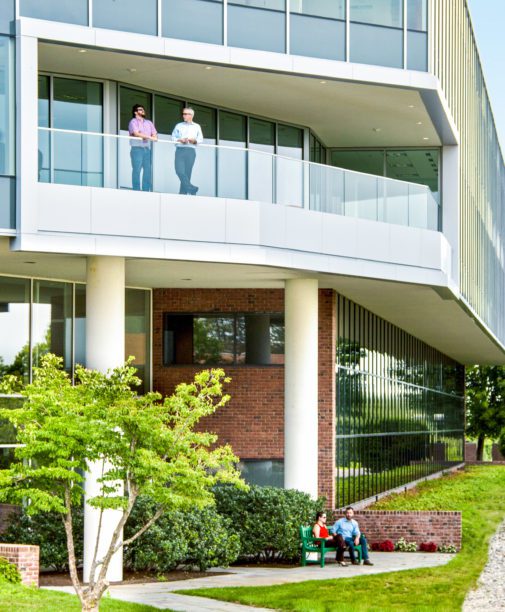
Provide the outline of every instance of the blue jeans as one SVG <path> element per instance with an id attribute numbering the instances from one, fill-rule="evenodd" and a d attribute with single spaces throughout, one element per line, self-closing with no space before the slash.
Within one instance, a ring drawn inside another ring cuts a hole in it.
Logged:
<path id="1" fill-rule="evenodd" d="M 345 538 L 345 542 L 349 549 L 349 553 L 352 563 L 356 560 L 354 545 L 354 538 Z M 359 543 L 362 547 L 363 560 L 367 560 L 369 556 L 368 553 L 367 542 L 365 536 L 361 535 Z"/>
<path id="2" fill-rule="evenodd" d="M 196 156 L 196 150 L 192 147 L 177 146 L 175 154 L 175 170 L 180 182 L 180 194 L 195 194 L 198 189 L 197 187 L 191 184 L 191 176 Z"/>
<path id="3" fill-rule="evenodd" d="M 140 190 L 140 174 L 142 169 L 142 191 L 151 191 L 151 175 L 152 171 L 151 156 L 151 151 L 150 147 L 134 146 L 131 149 L 130 154 L 132 166 L 132 186 L 133 190 Z"/>

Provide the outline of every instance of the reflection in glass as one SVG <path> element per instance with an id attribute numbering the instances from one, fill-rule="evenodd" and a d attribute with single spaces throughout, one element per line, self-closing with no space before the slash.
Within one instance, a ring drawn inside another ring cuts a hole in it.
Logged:
<path id="1" fill-rule="evenodd" d="M 354 22 L 399 28 L 403 28 L 403 0 L 374 0 L 367 2 L 360 0 L 350 0 L 350 21 Z"/>
<path id="2" fill-rule="evenodd" d="M 0 277 L 0 337 L 2 341 L 0 345 L 0 378 L 6 375 L 13 375 L 21 377 L 24 382 L 28 382 L 30 361 L 29 356 L 29 338 L 30 280 L 5 277 Z"/>
<path id="3" fill-rule="evenodd" d="M 403 29 L 399 28 L 393 28 L 357 23 L 350 23 L 350 61 L 352 62 L 398 68 L 403 68 Z"/>
<path id="4" fill-rule="evenodd" d="M 146 116 L 149 120 L 153 117 L 152 110 L 152 98 L 151 93 L 144 91 L 121 86 L 120 89 L 120 133 L 128 133 L 128 124 L 132 117 L 132 107 L 136 104 L 141 104 L 144 108 L 146 112 Z"/>
<path id="5" fill-rule="evenodd" d="M 137 33 L 155 35 L 157 34 L 157 0 L 142 0 L 142 4 L 135 0 L 122 0 L 118 2 L 115 0 L 94 0 L 93 5 L 92 26 Z"/>
<path id="6" fill-rule="evenodd" d="M 406 4 L 407 12 L 407 27 L 409 30 L 413 30 L 421 32 L 427 32 L 427 0 L 409 0 Z"/>
<path id="7" fill-rule="evenodd" d="M 345 0 L 290 0 L 290 52 L 293 54 L 338 60 L 345 60 Z"/>
<path id="8" fill-rule="evenodd" d="M 423 32 L 417 32 L 408 30 L 407 35 L 407 68 L 411 70 L 424 71 L 428 71 L 428 42 L 427 33 Z"/>
<path id="9" fill-rule="evenodd" d="M 20 0 L 20 13 L 22 16 L 81 25 L 88 25 L 88 0 Z"/>
<path id="10" fill-rule="evenodd" d="M 405 150 L 386 150 L 385 165 L 386 163 L 386 176 L 396 179 L 428 186 L 436 200 L 439 201 L 439 149 L 407 149 Z"/>
<path id="11" fill-rule="evenodd" d="M 242 199 L 246 198 L 246 174 L 247 168 L 246 164 L 247 156 L 246 151 L 238 151 L 224 148 L 218 150 L 218 196 L 222 197 L 237 198 Z M 221 146 L 234 148 L 245 149 L 246 145 L 246 116 L 224 111 L 219 111 L 219 142 Z"/>
<path id="12" fill-rule="evenodd" d="M 331 165 L 353 171 L 382 176 L 384 175 L 384 152 L 381 150 L 333 150 L 331 153 Z"/>
<path id="13" fill-rule="evenodd" d="M 223 0 L 185 0 L 181 2 L 177 0 L 162 0 L 162 36 L 208 43 L 223 44 Z"/>
<path id="14" fill-rule="evenodd" d="M 238 465 L 242 477 L 249 485 L 264 486 L 271 486 L 280 488 L 284 488 L 284 462 L 281 460 L 260 460 L 242 459 Z"/>
<path id="15" fill-rule="evenodd" d="M 133 289 L 127 288 L 125 294 L 125 360 L 130 356 L 135 356 L 134 367 L 138 369 L 137 374 L 143 382 L 143 386 L 138 390 L 141 392 L 148 392 L 150 384 L 149 358 L 150 352 L 150 292 L 142 289 Z"/>
<path id="16" fill-rule="evenodd" d="M 193 362 L 201 365 L 208 364 L 225 364 L 234 363 L 235 359 L 235 321 L 233 317 L 195 317 L 193 320 Z"/>
<path id="17" fill-rule="evenodd" d="M 86 365 L 86 285 L 82 284 L 76 284 L 75 287 L 74 324 L 74 364 L 77 364 Z"/>
<path id="18" fill-rule="evenodd" d="M 49 182 L 51 165 L 50 154 L 50 143 L 51 133 L 44 131 L 39 131 L 38 150 L 38 179 L 42 182 Z M 50 127 L 50 107 L 49 103 L 50 95 L 50 88 L 49 86 L 50 80 L 48 76 L 39 75 L 38 80 L 38 123 L 39 127 Z"/>
<path id="19" fill-rule="evenodd" d="M 284 53 L 285 51 L 285 0 L 228 0 L 228 46 L 240 47 Z"/>
<path id="20" fill-rule="evenodd" d="M 248 156 L 248 199 L 270 203 L 273 202 L 273 189 L 274 161 L 272 157 L 263 153 L 275 154 L 275 124 L 271 122 L 250 118 L 249 121 L 249 146 L 250 152 Z M 255 151 L 262 152 L 257 154 Z"/>
<path id="21" fill-rule="evenodd" d="M 4 36 L 0 36 L 0 175 L 14 175 L 15 171 L 15 104 L 14 99 L 15 95 L 14 84 L 14 41 L 8 37 Z"/>
<path id="22" fill-rule="evenodd" d="M 379 493 L 433 473 L 463 460 L 464 401 L 464 368 L 437 351 L 340 295 L 337 300 L 337 431 L 337 507 L 374 496 Z"/>
<path id="23" fill-rule="evenodd" d="M 53 281 L 35 280 L 33 288 L 32 333 L 32 359 L 34 368 L 39 366 L 41 357 L 49 352 L 62 357 L 65 370 L 70 373 L 72 368 L 72 285 L 68 283 L 57 282 Z"/>

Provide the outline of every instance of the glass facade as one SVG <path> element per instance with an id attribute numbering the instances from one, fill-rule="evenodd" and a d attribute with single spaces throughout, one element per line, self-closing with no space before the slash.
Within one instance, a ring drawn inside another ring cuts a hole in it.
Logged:
<path id="1" fill-rule="evenodd" d="M 337 507 L 341 507 L 418 479 L 464 460 L 464 367 L 393 325 L 339 295 L 337 302 L 336 397 L 336 433 Z"/>
<path id="2" fill-rule="evenodd" d="M 15 96 L 14 73 L 14 39 L 0 35 L 0 228 L 14 229 L 15 221 L 15 186 L 13 177 L 15 173 Z"/>
<path id="3" fill-rule="evenodd" d="M 270 460 L 242 459 L 238 465 L 242 477 L 249 485 L 266 486 L 271 486 L 283 488 L 284 484 L 284 462 L 281 460 Z"/>
<path id="4" fill-rule="evenodd" d="M 145 0 L 141 7 L 133 0 L 20 0 L 20 13 L 24 16 L 136 33 L 214 44 L 225 44 L 229 46 L 333 60 L 346 61 L 427 71 L 427 0 L 409 0 L 405 2 L 406 14 L 404 19 L 404 0 L 349 0 L 349 14 L 346 10 L 347 0 L 290 0 L 289 4 L 283 0 Z"/>
<path id="5" fill-rule="evenodd" d="M 82 284 L 47 280 L 0 276 L 0 380 L 4 375 L 11 374 L 21 377 L 25 383 L 31 380 L 32 368 L 40 364 L 40 358 L 49 351 L 62 357 L 66 371 L 72 376 L 76 363 L 86 363 L 86 286 Z M 136 358 L 134 364 L 143 383 L 143 390 L 148 391 L 150 386 L 151 306 L 151 294 L 149 290 L 125 288 L 125 358 L 132 354 Z"/>
<path id="6" fill-rule="evenodd" d="M 223 44 L 223 0 L 183 0 L 162 0 L 162 36 L 208 43 Z M 188 15 L 192 17 L 188 28 Z"/>

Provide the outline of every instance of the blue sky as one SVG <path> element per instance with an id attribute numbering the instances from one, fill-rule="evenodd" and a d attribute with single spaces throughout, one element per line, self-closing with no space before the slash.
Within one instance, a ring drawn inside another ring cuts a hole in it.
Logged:
<path id="1" fill-rule="evenodd" d="M 469 7 L 478 47 L 495 120 L 503 153 L 505 154 L 505 23 L 505 0 L 468 0 Z"/>

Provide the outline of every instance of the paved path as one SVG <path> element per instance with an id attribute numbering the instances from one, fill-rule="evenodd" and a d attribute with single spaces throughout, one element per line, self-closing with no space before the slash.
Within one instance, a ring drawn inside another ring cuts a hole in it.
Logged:
<path id="1" fill-rule="evenodd" d="M 478 581 L 477 588 L 469 592 L 465 600 L 463 607 L 463 612 L 474 612 L 478 610 L 486 610 L 486 612 L 494 612 L 505 611 L 505 521 L 503 521 L 496 532 L 491 539 L 489 549 L 489 556 L 488 561 Z"/>
<path id="2" fill-rule="evenodd" d="M 374 566 L 353 566 L 343 567 L 331 563 L 322 568 L 317 566 L 285 568 L 251 567 L 216 568 L 214 572 L 229 572 L 222 575 L 211 575 L 207 577 L 180 581 L 137 584 L 124 584 L 110 586 L 111 597 L 125 601 L 148 604 L 161 609 L 167 608 L 180 612 L 197 612 L 201 611 L 222 612 L 266 612 L 268 610 L 192 596 L 180 595 L 172 592 L 178 590 L 217 587 L 260 586 L 300 582 L 311 580 L 324 580 L 438 566 L 447 563 L 454 555 L 432 553 L 373 553 Z M 60 587 L 56 589 L 73 593 L 72 587 Z"/>

